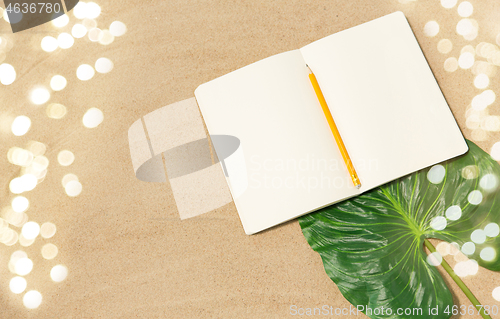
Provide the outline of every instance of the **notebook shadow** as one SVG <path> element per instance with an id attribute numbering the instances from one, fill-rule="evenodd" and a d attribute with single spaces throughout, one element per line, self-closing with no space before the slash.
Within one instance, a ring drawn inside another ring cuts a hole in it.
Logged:
<path id="1" fill-rule="evenodd" d="M 137 170 L 136 175 L 140 180 L 150 182 L 166 182 L 166 175 L 171 179 L 181 177 L 204 169 L 216 164 L 220 161 L 226 178 L 228 174 L 224 161 L 236 151 L 240 145 L 240 141 L 237 137 L 228 135 L 210 135 L 213 147 L 217 150 L 217 154 L 214 149 L 210 150 L 210 144 L 208 138 L 201 139 L 175 147 L 164 152 L 166 174 L 164 168 L 161 154 L 156 155 L 145 163 Z M 214 158 L 212 160 L 212 154 L 214 154 Z"/>

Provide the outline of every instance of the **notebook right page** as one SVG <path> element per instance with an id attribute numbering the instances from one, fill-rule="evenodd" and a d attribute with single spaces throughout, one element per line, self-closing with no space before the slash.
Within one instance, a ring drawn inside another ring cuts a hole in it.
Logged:
<path id="1" fill-rule="evenodd" d="M 386 16 L 324 38 L 301 48 L 301 52 L 306 62 L 315 74 L 342 137 L 362 183 L 361 191 L 365 191 L 418 170 L 465 153 L 469 149 L 424 56 L 403 13 L 396 12 Z"/>

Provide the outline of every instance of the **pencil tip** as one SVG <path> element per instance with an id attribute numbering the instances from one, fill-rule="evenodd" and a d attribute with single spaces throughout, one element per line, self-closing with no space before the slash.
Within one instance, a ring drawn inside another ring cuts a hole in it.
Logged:
<path id="1" fill-rule="evenodd" d="M 360 189 L 361 188 L 361 184 L 359 184 L 355 186 L 357 187 L 355 188 Z"/>

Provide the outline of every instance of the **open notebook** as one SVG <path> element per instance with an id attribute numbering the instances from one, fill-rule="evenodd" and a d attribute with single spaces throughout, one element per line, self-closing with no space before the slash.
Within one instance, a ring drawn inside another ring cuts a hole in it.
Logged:
<path id="1" fill-rule="evenodd" d="M 239 150 L 222 162 L 233 198 L 246 233 L 252 234 L 361 193 L 418 170 L 465 153 L 468 149 L 465 141 L 403 13 L 396 12 L 316 41 L 300 49 L 269 57 L 199 86 L 194 93 L 210 135 L 229 135 L 237 137 L 241 142 Z M 308 77 L 307 64 L 315 74 L 362 184 L 360 190 L 354 187 Z M 216 154 L 224 153 L 225 144 L 213 140 Z"/>

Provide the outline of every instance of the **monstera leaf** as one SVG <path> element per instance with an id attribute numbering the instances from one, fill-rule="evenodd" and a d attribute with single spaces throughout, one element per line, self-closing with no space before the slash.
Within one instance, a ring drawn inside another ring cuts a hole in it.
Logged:
<path id="1" fill-rule="evenodd" d="M 417 172 L 359 196 L 302 217 L 298 219 L 304 235 L 311 247 L 321 255 L 326 273 L 335 282 L 345 298 L 360 310 L 373 318 L 450 318 L 453 301 L 451 293 L 434 265 L 440 262 L 439 255 L 431 261 L 424 250 L 424 241 L 430 245 L 426 238 L 435 238 L 452 243 L 471 259 L 487 269 L 500 271 L 500 243 L 499 234 L 500 206 L 499 186 L 500 166 L 475 144 L 468 142 L 469 150 L 465 155 Z"/>

